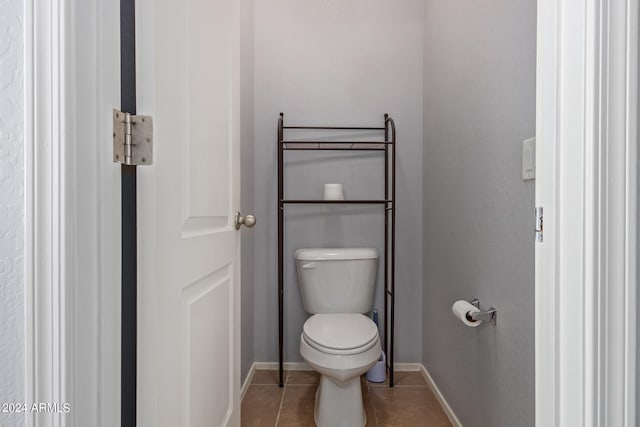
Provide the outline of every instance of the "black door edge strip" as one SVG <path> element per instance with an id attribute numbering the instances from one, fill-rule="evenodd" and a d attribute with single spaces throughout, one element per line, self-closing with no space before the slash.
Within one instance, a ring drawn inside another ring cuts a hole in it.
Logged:
<path id="1" fill-rule="evenodd" d="M 121 165 L 121 235 L 122 255 L 121 297 L 121 427 L 136 427 L 137 376 L 137 211 L 136 207 L 137 191 L 136 166 L 128 165 Z M 135 54 L 135 0 L 120 0 L 120 32 L 121 92 L 121 111 L 136 115 L 136 77 Z"/>

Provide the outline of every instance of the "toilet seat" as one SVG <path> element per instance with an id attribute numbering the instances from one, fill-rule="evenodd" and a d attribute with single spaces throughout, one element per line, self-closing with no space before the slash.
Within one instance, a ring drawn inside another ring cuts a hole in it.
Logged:
<path id="1" fill-rule="evenodd" d="M 329 313 L 312 315 L 304 324 L 302 338 L 308 345 L 321 352 L 333 355 L 345 355 L 358 354 L 366 351 L 378 343 L 379 339 L 377 326 L 370 318 L 358 313 Z"/>

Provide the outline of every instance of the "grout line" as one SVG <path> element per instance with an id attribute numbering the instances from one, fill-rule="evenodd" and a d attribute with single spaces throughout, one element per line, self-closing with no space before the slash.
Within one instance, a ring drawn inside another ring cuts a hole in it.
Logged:
<path id="1" fill-rule="evenodd" d="M 375 403 L 373 399 L 372 388 L 371 384 L 365 377 L 365 381 L 367 386 L 368 391 L 367 395 L 372 410 L 375 423 L 376 427 L 380 423 L 379 421 Z"/>
<path id="2" fill-rule="evenodd" d="M 397 388 L 415 388 L 428 389 L 436 395 L 440 405 L 454 427 L 461 425 L 451 410 L 443 399 L 425 368 L 422 368 L 422 372 L 415 372 L 425 378 L 426 385 L 396 385 Z M 365 377 L 360 381 L 364 381 L 367 393 L 371 410 L 371 421 L 375 421 L 371 424 L 379 425 L 380 421 L 380 414 L 377 414 L 381 409 L 376 406 L 373 392 L 381 389 L 388 388 L 388 384 L 384 385 L 369 382 Z M 296 386 L 303 386 L 305 387 L 313 385 L 317 386 L 317 384 L 289 384 L 290 376 L 292 371 L 286 370 L 283 380 L 283 391 L 277 412 L 275 422 L 275 427 L 279 425 L 281 413 L 283 408 L 286 395 L 287 392 L 296 393 Z M 288 390 L 289 385 L 294 385 L 294 390 Z M 254 384 L 252 382 L 251 386 L 263 384 Z"/>
<path id="3" fill-rule="evenodd" d="M 275 423 L 275 427 L 277 427 L 279 422 L 280 415 L 282 408 L 286 391 L 288 384 L 288 380 L 290 371 L 286 371 L 286 377 L 284 378 L 283 391 L 280 404 L 279 406 L 277 415 Z"/>

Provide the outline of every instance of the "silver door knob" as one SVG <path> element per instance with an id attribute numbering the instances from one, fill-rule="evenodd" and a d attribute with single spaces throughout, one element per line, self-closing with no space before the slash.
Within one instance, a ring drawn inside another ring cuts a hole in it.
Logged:
<path id="1" fill-rule="evenodd" d="M 256 223 L 256 219 L 254 215 L 247 215 L 243 217 L 240 212 L 236 212 L 235 219 L 235 226 L 236 230 L 240 229 L 241 225 L 245 225 L 246 227 L 250 228 L 254 227 Z"/>

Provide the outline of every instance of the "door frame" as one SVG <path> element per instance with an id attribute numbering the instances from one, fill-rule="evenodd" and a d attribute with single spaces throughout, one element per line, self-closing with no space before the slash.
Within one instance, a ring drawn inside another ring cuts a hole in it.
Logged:
<path id="1" fill-rule="evenodd" d="M 68 320 L 73 316 L 66 304 L 68 270 L 66 264 L 69 258 L 64 255 L 67 251 L 66 224 L 62 219 L 69 213 L 65 201 L 66 195 L 64 181 L 65 160 L 62 156 L 66 149 L 65 132 L 66 112 L 59 106 L 64 100 L 68 88 L 60 77 L 63 73 L 63 40 L 60 35 L 62 5 L 60 0 L 53 0 L 48 4 L 34 0 L 25 0 L 25 7 L 25 196 L 25 403 L 38 402 L 66 402 L 69 389 L 69 374 L 66 364 L 66 350 L 69 344 L 67 329 Z M 34 427 L 41 417 L 29 411 L 25 413 L 27 426 Z M 61 414 L 54 414 L 47 425 L 59 425 L 62 421 Z"/>
<path id="2" fill-rule="evenodd" d="M 537 160 L 536 205 L 544 208 L 544 242 L 536 242 L 536 344 L 536 425 L 541 426 L 635 426 L 636 383 L 637 238 L 638 6 L 636 1 L 594 0 L 538 0 L 537 117 Z"/>
<path id="3" fill-rule="evenodd" d="M 635 425 L 636 359 L 637 114 L 638 6 L 634 1 L 592 0 L 538 0 L 538 37 L 537 86 L 537 164 L 536 205 L 544 207 L 544 243 L 536 243 L 536 425 Z M 117 171 L 110 162 L 110 117 L 101 114 L 119 101 L 118 82 L 119 60 L 114 53 L 119 41 L 111 36 L 119 6 L 96 0 L 25 0 L 25 202 L 26 206 L 25 283 L 26 330 L 25 349 L 26 401 L 81 402 L 68 419 L 56 414 L 37 421 L 44 425 L 84 425 L 111 426 L 119 424 L 118 380 L 109 375 L 120 367 L 106 352 L 119 353 L 118 314 L 108 310 L 119 298 L 119 237 L 107 232 L 118 225 Z M 89 254 L 93 262 L 83 266 L 75 261 L 78 254 Z M 27 426 L 36 427 L 35 414 L 27 414 Z M 100 144 L 86 144 L 87 135 L 92 135 Z M 80 172 L 90 184 L 77 185 Z M 98 206 L 87 219 L 86 206 Z M 114 201 L 116 206 L 106 206 L 102 201 Z M 76 120 L 82 114 L 88 121 Z"/>
<path id="4" fill-rule="evenodd" d="M 119 167 L 111 162 L 111 107 L 119 105 L 119 35 L 112 31 L 119 18 L 119 3 L 96 0 L 25 0 L 25 234 L 25 402 L 72 403 L 70 414 L 26 414 L 26 427 L 81 426 L 111 427 L 119 424 L 120 402 L 118 398 L 120 379 L 113 376 L 119 369 L 120 234 L 110 232 L 120 229 Z"/>

